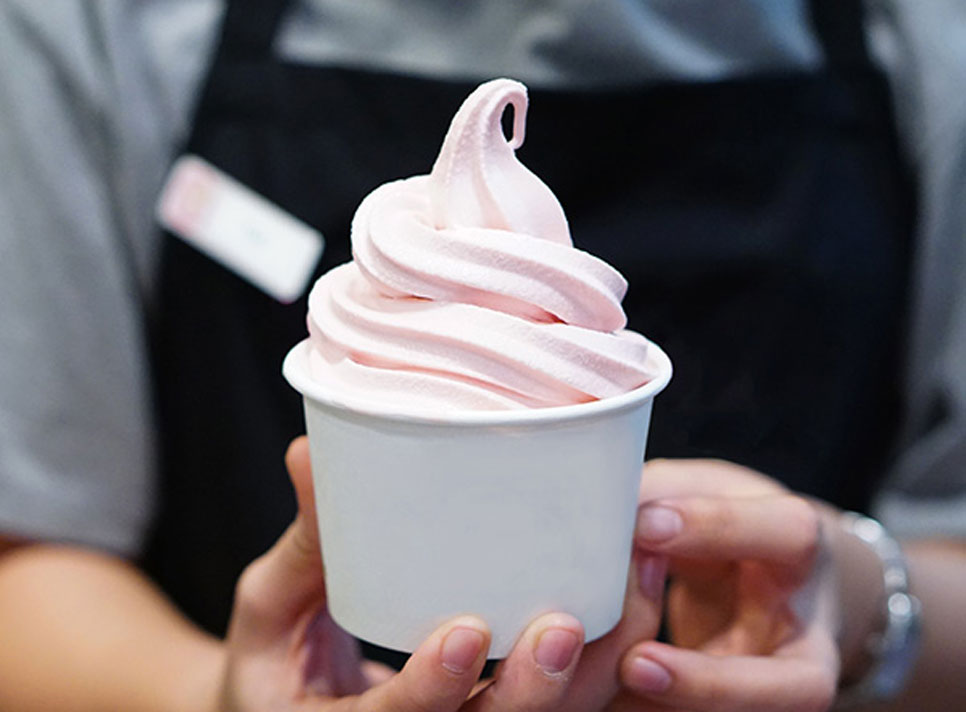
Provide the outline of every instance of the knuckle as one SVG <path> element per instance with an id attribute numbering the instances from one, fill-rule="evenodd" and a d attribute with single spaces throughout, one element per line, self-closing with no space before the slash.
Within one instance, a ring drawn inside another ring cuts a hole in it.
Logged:
<path id="1" fill-rule="evenodd" d="M 394 698 L 384 700 L 383 704 L 371 708 L 367 708 L 367 712 L 378 710 L 391 710 L 394 712 L 439 712 L 444 708 L 437 706 L 430 706 L 419 700 L 409 697 L 405 698 L 399 697 L 392 697 Z"/>
<path id="2" fill-rule="evenodd" d="M 292 527 L 289 533 L 291 540 L 293 550 L 297 555 L 297 560 L 301 565 L 306 567 L 314 565 L 319 559 L 320 555 L 318 541 L 313 537 L 313 533 L 305 522 L 300 520 L 297 525 Z"/>
<path id="3" fill-rule="evenodd" d="M 775 479 L 763 473 L 749 467 L 725 460 L 717 459 L 704 460 L 710 471 L 714 471 L 716 478 L 725 479 L 732 485 L 732 490 L 748 496 L 758 496 L 779 495 L 788 492 L 787 488 Z"/>
<path id="4" fill-rule="evenodd" d="M 767 490 L 773 490 L 781 487 L 776 482 L 757 471 L 746 466 L 727 460 L 720 458 L 709 458 L 704 461 L 708 467 L 716 470 L 721 475 L 744 481 L 758 485 Z"/>
<path id="5" fill-rule="evenodd" d="M 822 670 L 816 669 L 813 674 L 809 675 L 805 678 L 803 692 L 798 702 L 793 708 L 795 712 L 826 712 L 832 708 L 837 694 L 837 682 L 834 676 Z"/>
<path id="6" fill-rule="evenodd" d="M 822 674 L 819 678 L 815 687 L 814 695 L 809 708 L 809 712 L 826 712 L 831 709 L 834 704 L 837 694 L 837 682 L 831 674 Z"/>
<path id="7" fill-rule="evenodd" d="M 432 700 L 417 692 L 400 706 L 393 708 L 402 712 L 439 712 L 445 708 L 436 701 Z"/>
<path id="8" fill-rule="evenodd" d="M 564 706 L 564 695 L 560 692 L 551 691 L 548 687 L 557 687 L 550 681 L 541 681 L 534 684 L 535 689 L 524 692 L 518 689 L 511 693 L 500 694 L 494 697 L 494 708 L 506 712 L 558 712 L 569 708 Z"/>
<path id="9" fill-rule="evenodd" d="M 527 665 L 525 669 L 504 669 L 494 685 L 488 689 L 490 696 L 489 701 L 494 709 L 503 712 L 577 712 L 581 712 L 591 706 L 595 709 L 599 709 L 601 702 L 591 702 L 597 695 L 586 688 L 572 688 L 573 670 L 559 673 L 552 673 L 537 669 L 536 665 Z"/>
<path id="10" fill-rule="evenodd" d="M 398 712 L 439 712 L 456 707 L 449 701 L 452 697 L 452 691 L 440 689 L 437 685 L 427 684 L 403 684 L 398 676 L 395 680 L 401 682 L 393 687 L 392 692 L 385 708 Z"/>
<path id="11" fill-rule="evenodd" d="M 720 513 L 717 500 L 709 497 L 695 496 L 678 500 L 675 505 L 684 518 L 688 531 L 716 524 L 720 518 Z"/>
<path id="12" fill-rule="evenodd" d="M 675 466 L 673 462 L 664 458 L 655 458 L 645 462 L 642 469 L 642 475 L 640 487 L 640 500 L 646 500 L 652 483 L 655 479 L 659 479 L 672 474 Z"/>
<path id="13" fill-rule="evenodd" d="M 268 612 L 271 602 L 265 600 L 263 593 L 266 574 L 266 563 L 263 557 L 259 557 L 249 564 L 241 573 L 235 586 L 235 610 L 240 615 L 257 618 Z"/>
<path id="14" fill-rule="evenodd" d="M 783 513 L 785 524 L 793 534 L 793 540 L 796 544 L 794 553 L 801 559 L 807 561 L 813 561 L 818 554 L 820 543 L 820 521 L 818 513 L 813 505 L 801 496 L 790 495 L 785 498 Z"/>
<path id="15" fill-rule="evenodd" d="M 719 457 L 706 458 L 702 461 L 708 468 L 717 470 L 723 473 L 730 473 L 743 475 L 752 471 L 745 467 Z"/>
<path id="16" fill-rule="evenodd" d="M 687 513 L 689 529 L 698 529 L 707 533 L 713 533 L 717 539 L 725 541 L 732 541 L 740 534 L 741 522 L 735 514 L 734 508 L 730 499 L 703 497 L 692 500 Z"/>

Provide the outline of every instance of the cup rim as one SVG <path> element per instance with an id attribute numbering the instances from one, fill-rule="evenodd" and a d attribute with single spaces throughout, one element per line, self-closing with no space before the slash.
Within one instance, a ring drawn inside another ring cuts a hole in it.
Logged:
<path id="1" fill-rule="evenodd" d="M 389 406 L 376 402 L 330 393 L 309 375 L 308 362 L 310 339 L 306 338 L 294 346 L 285 357 L 281 372 L 291 386 L 308 400 L 328 408 L 351 413 L 360 413 L 373 417 L 397 421 L 454 425 L 495 426 L 563 422 L 625 411 L 635 408 L 652 399 L 666 387 L 672 376 L 672 365 L 668 356 L 657 344 L 648 340 L 648 360 L 656 366 L 657 376 L 641 386 L 626 393 L 602 399 L 583 403 L 518 410 L 448 410 L 437 412 L 407 410 L 403 407 Z"/>

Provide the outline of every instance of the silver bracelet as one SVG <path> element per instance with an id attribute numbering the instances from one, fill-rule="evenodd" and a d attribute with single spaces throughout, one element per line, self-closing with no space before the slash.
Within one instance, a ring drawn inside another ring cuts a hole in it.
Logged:
<path id="1" fill-rule="evenodd" d="M 860 680 L 841 690 L 837 699 L 837 707 L 893 700 L 901 692 L 917 659 L 921 640 L 921 602 L 909 591 L 909 575 L 905 557 L 899 544 L 877 520 L 854 512 L 844 512 L 842 518 L 842 525 L 845 530 L 865 542 L 878 557 L 882 565 L 884 586 L 884 627 L 872 634 L 866 642 L 866 651 L 872 661 L 870 668 Z"/>

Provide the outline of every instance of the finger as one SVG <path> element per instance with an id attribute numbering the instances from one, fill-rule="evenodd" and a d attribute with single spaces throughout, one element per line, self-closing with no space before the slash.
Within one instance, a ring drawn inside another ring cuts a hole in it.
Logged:
<path id="1" fill-rule="evenodd" d="M 634 647 L 625 658 L 621 666 L 621 679 L 629 690 L 649 700 L 698 712 L 728 712 L 732 710 L 751 712 L 780 709 L 818 712 L 828 709 L 835 697 L 836 679 L 831 667 L 819 659 L 794 657 L 715 656 L 653 642 Z"/>
<path id="2" fill-rule="evenodd" d="M 561 709 L 583 648 L 584 631 L 579 621 L 572 616 L 561 613 L 552 613 L 540 617 L 527 628 L 498 672 L 495 682 L 468 703 L 464 712 L 504 712 L 552 710 L 556 711 Z"/>
<path id="3" fill-rule="evenodd" d="M 453 620 L 435 631 L 413 654 L 399 673 L 383 684 L 373 688 L 353 700 L 350 710 L 361 712 L 451 712 L 459 709 L 472 690 L 482 671 L 490 641 L 490 634 L 484 622 L 478 618 L 467 616 Z"/>
<path id="4" fill-rule="evenodd" d="M 785 493 L 786 489 L 777 481 L 749 468 L 722 460 L 706 459 L 654 459 L 645 464 L 640 485 L 640 502 L 661 498 L 697 495 L 726 495 L 732 497 L 750 497 Z"/>
<path id="5" fill-rule="evenodd" d="M 639 551 L 634 554 L 629 573 L 621 621 L 610 633 L 586 646 L 569 692 L 565 709 L 577 712 L 601 709 L 619 692 L 620 684 L 617 673 L 622 656 L 634 644 L 655 638 L 660 624 L 662 603 L 668 562 L 665 557 L 648 555 Z"/>
<path id="6" fill-rule="evenodd" d="M 325 609 L 311 619 L 303 635 L 302 654 L 304 658 L 301 665 L 304 689 L 321 696 L 342 696 L 361 693 L 370 687 L 370 681 L 361 663 L 361 653 L 359 643 L 336 624 Z"/>
<path id="7" fill-rule="evenodd" d="M 303 518 L 306 526 L 304 534 L 306 543 L 318 547 L 318 537 L 317 514 L 315 506 L 314 485 L 312 477 L 309 444 L 307 436 L 303 435 L 294 439 L 290 444 L 285 454 L 285 464 L 296 495 L 298 507 L 298 515 Z"/>
<path id="8" fill-rule="evenodd" d="M 243 628 L 246 634 L 272 636 L 290 629 L 293 623 L 311 609 L 320 607 L 324 601 L 324 585 L 308 453 L 307 439 L 303 436 L 294 440 L 286 454 L 286 463 L 298 499 L 299 511 L 294 521 L 270 550 L 254 561 L 243 571 L 236 588 L 232 628 Z"/>
<path id="9" fill-rule="evenodd" d="M 736 580 L 733 574 L 724 571 L 719 578 L 709 578 L 698 568 L 694 573 L 677 571 L 678 567 L 672 566 L 672 582 L 666 594 L 665 619 L 670 641 L 681 647 L 698 649 L 707 639 L 717 637 L 733 625 L 738 603 Z"/>
<path id="10" fill-rule="evenodd" d="M 726 561 L 750 559 L 773 563 L 801 571 L 810 570 L 819 549 L 820 533 L 819 518 L 815 508 L 804 499 L 793 495 L 780 495 L 748 498 L 714 497 L 691 497 L 661 500 L 644 505 L 639 509 L 635 537 L 636 544 L 641 548 L 677 557 Z"/>

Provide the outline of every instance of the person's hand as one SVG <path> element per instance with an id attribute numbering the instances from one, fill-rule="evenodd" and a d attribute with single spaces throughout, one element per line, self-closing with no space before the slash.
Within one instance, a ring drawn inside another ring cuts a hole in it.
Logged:
<path id="1" fill-rule="evenodd" d="M 272 549 L 249 566 L 240 578 L 226 645 L 226 661 L 219 711 L 224 712 L 311 710 L 422 712 L 461 710 L 467 712 L 511 712 L 515 710 L 592 712 L 604 708 L 620 690 L 617 672 L 621 656 L 635 642 L 654 637 L 658 626 L 665 565 L 663 557 L 636 556 L 631 568 L 623 620 L 617 628 L 601 640 L 584 647 L 582 626 L 574 617 L 559 612 L 541 616 L 526 629 L 508 658 L 501 663 L 493 680 L 478 683 L 490 638 L 484 622 L 470 616 L 451 621 L 437 630 L 416 651 L 397 675 L 384 666 L 361 660 L 356 643 L 327 616 L 306 438 L 294 441 L 285 458 L 299 502 L 298 517 Z"/>
<path id="2" fill-rule="evenodd" d="M 671 582 L 667 606 L 668 624 L 674 646 L 649 641 L 632 647 L 620 666 L 623 683 L 639 697 L 624 702 L 624 710 L 784 710 L 815 711 L 828 709 L 834 698 L 840 663 L 835 637 L 838 626 L 837 596 L 818 506 L 790 493 L 776 482 L 750 470 L 719 461 L 654 461 L 645 467 L 635 545 L 645 551 L 670 556 Z"/>

